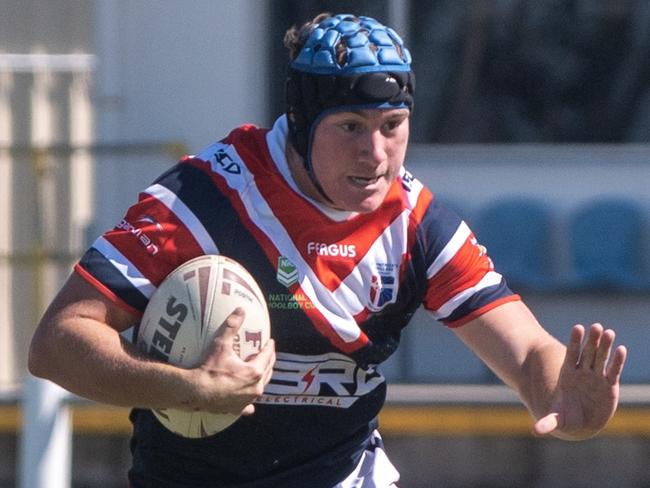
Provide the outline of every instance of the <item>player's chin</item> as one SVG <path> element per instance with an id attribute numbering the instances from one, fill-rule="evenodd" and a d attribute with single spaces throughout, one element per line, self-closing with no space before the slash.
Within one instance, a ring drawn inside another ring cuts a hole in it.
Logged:
<path id="1" fill-rule="evenodd" d="M 372 197 L 361 200 L 351 203 L 346 206 L 348 211 L 353 211 L 359 213 L 368 213 L 373 212 L 381 207 L 385 196 L 379 197 Z"/>
<path id="2" fill-rule="evenodd" d="M 388 185 L 381 185 L 373 191 L 369 192 L 364 198 L 359 200 L 358 205 L 358 212 L 363 213 L 367 213 L 372 212 L 380 208 L 384 202 L 388 192 Z"/>
<path id="3" fill-rule="evenodd" d="M 361 213 L 369 213 L 374 211 L 381 207 L 388 192 L 388 185 L 382 184 L 371 187 L 361 188 L 355 188 L 350 191 L 345 192 L 341 192 L 337 195 L 333 194 L 334 207 L 343 210 Z"/>

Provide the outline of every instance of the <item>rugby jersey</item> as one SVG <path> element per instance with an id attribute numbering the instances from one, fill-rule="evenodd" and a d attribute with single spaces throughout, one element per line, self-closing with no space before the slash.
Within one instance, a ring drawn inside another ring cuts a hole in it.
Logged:
<path id="1" fill-rule="evenodd" d="M 376 367 L 396 350 L 402 329 L 420 305 L 449 327 L 457 327 L 507 301 L 518 300 L 465 223 L 435 199 L 431 192 L 404 168 L 390 188 L 382 207 L 373 212 L 360 214 L 334 211 L 304 196 L 291 177 L 285 155 L 287 124 L 283 115 L 270 130 L 244 124 L 198 155 L 185 158 L 146 188 L 116 227 L 97 239 L 74 269 L 116 304 L 139 316 L 165 275 L 186 261 L 201 254 L 224 254 L 240 262 L 255 276 L 267 299 L 277 354 L 273 376 L 256 406 L 256 414 L 242 418 L 217 435 L 196 440 L 184 439 L 166 430 L 147 409 L 132 411 L 134 426 L 132 480 L 149 480 L 154 486 L 301 487 L 331 487 L 353 470 L 376 424 L 376 417 L 385 399 L 385 380 Z"/>

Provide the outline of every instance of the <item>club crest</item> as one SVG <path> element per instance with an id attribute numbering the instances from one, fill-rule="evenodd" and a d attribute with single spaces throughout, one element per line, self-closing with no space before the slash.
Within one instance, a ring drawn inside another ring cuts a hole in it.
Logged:
<path id="1" fill-rule="evenodd" d="M 397 294 L 397 283 L 398 279 L 397 274 L 397 265 L 391 264 L 379 264 L 378 262 L 376 273 L 371 276 L 368 308 L 372 311 L 377 312 L 389 304 L 395 302 Z"/>

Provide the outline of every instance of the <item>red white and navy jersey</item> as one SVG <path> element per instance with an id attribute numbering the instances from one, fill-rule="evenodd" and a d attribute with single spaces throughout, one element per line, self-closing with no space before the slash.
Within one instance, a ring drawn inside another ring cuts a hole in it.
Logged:
<path id="1" fill-rule="evenodd" d="M 252 416 L 243 417 L 225 431 L 201 440 L 187 440 L 169 432 L 146 410 L 134 410 L 133 480 L 150 479 L 158 486 L 299 487 L 332 487 L 353 470 L 376 424 L 376 417 L 385 399 L 385 380 L 376 367 L 396 350 L 402 330 L 420 304 L 445 325 L 456 327 L 505 302 L 517 300 L 465 223 L 442 205 L 405 169 L 390 189 L 383 205 L 375 212 L 360 214 L 334 211 L 302 195 L 291 177 L 284 153 L 287 134 L 285 117 L 279 118 L 272 130 L 241 126 L 197 156 L 187 157 L 146 188 L 116 227 L 98 238 L 74 269 L 119 306 L 140 316 L 159 283 L 176 267 L 199 254 L 224 254 L 240 262 L 256 277 L 268 303 L 277 356 L 274 373 Z"/>

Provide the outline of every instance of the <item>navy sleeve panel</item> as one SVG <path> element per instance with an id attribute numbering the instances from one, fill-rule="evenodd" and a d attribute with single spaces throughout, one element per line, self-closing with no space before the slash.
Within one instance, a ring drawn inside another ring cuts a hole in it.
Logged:
<path id="1" fill-rule="evenodd" d="M 93 247 L 90 247 L 82 257 L 78 265 L 82 268 L 97 281 L 94 285 L 103 287 L 108 291 L 113 294 L 131 308 L 138 312 L 142 313 L 146 307 L 148 299 L 120 273 L 108 259 Z M 115 292 L 119 289 L 119 294 Z"/>

